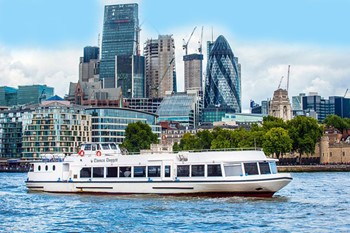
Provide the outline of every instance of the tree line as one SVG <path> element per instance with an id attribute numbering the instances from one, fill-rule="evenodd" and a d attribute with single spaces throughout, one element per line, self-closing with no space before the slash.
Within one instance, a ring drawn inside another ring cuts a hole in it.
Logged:
<path id="1" fill-rule="evenodd" d="M 314 153 L 316 143 L 318 142 L 323 133 L 324 126 L 332 126 L 340 131 L 350 128 L 350 118 L 341 118 L 335 115 L 328 115 L 325 119 L 322 125 L 318 124 L 317 120 L 313 118 L 304 116 L 298 116 L 286 122 L 279 118 L 268 116 L 264 117 L 262 125 L 253 124 L 249 130 L 242 127 L 235 130 L 230 130 L 219 128 L 215 128 L 211 131 L 207 130 L 199 131 L 194 135 L 189 133 L 185 133 L 179 144 L 175 143 L 173 147 L 173 151 L 192 150 L 219 149 L 230 148 L 262 148 L 267 155 L 275 154 L 277 158 L 286 153 L 298 153 L 300 157 L 303 153 Z M 125 133 L 125 139 L 121 147 L 126 149 L 130 152 L 138 152 L 142 149 L 149 149 L 151 143 L 158 143 L 157 135 L 153 133 L 149 125 L 141 122 L 137 122 L 128 124 Z"/>
<path id="2" fill-rule="evenodd" d="M 194 135 L 187 133 L 184 135 L 179 144 L 175 144 L 173 148 L 174 151 L 189 150 L 218 149 L 229 148 L 262 148 L 265 153 L 269 155 L 275 154 L 278 159 L 284 153 L 294 152 L 300 155 L 306 153 L 314 153 L 316 143 L 322 135 L 323 131 L 323 126 L 319 125 L 316 119 L 310 117 L 298 116 L 289 121 L 286 122 L 279 118 L 271 116 L 267 116 L 263 118 L 263 125 L 253 124 L 249 131 L 241 127 L 241 128 L 234 130 L 215 128 L 211 131 L 207 130 L 200 131 Z"/>

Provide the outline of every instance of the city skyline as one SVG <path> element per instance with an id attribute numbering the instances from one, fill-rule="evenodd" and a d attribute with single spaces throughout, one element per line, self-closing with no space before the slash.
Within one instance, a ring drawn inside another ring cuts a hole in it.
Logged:
<path id="1" fill-rule="evenodd" d="M 175 1 L 170 5 L 158 0 L 148 1 L 96 1 L 52 2 L 48 4 L 41 0 L 29 3 L 17 0 L 9 1 L 0 0 L 0 60 L 0 86 L 8 86 L 15 87 L 19 85 L 44 84 L 55 87 L 56 94 L 63 96 L 68 93 L 69 82 L 76 82 L 79 78 L 79 59 L 83 54 L 84 46 L 96 46 L 98 42 L 98 33 L 101 33 L 100 39 L 102 43 L 103 11 L 105 5 L 114 4 L 139 3 L 139 19 L 142 29 L 140 38 L 141 46 L 147 39 L 159 37 L 157 35 L 173 34 L 176 48 L 176 68 L 179 91 L 184 90 L 182 48 L 183 39 L 187 40 L 195 25 L 197 28 L 189 44 L 189 54 L 196 52 L 200 38 L 200 29 L 204 25 L 203 54 L 206 55 L 206 41 L 212 39 L 212 27 L 214 40 L 220 35 L 224 35 L 230 44 L 235 56 L 239 57 L 242 68 L 242 111 L 249 109 L 249 100 L 254 99 L 258 104 L 262 100 L 270 99 L 277 88 L 282 76 L 286 77 L 288 65 L 291 65 L 289 96 L 297 95 L 301 92 L 317 91 L 321 96 L 343 95 L 348 87 L 347 79 L 350 75 L 350 34 L 346 29 L 349 18 L 346 11 L 350 6 L 349 2 L 339 0 L 334 2 L 320 0 L 294 1 L 288 4 L 273 0 L 261 2 L 220 1 L 215 4 L 207 4 L 200 1 Z M 206 69 L 207 56 L 205 56 L 202 70 Z M 284 79 L 282 87 L 287 86 Z"/>

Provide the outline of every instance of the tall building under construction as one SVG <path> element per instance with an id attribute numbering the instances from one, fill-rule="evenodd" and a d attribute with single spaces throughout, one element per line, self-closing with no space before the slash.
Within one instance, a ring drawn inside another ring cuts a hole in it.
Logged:
<path id="1" fill-rule="evenodd" d="M 145 44 L 144 49 L 145 65 L 146 87 L 146 96 L 149 98 L 157 98 L 164 97 L 166 91 L 175 91 L 174 88 L 174 82 L 176 82 L 175 65 L 175 47 L 174 40 L 172 35 L 159 35 L 157 39 L 148 39 Z"/>

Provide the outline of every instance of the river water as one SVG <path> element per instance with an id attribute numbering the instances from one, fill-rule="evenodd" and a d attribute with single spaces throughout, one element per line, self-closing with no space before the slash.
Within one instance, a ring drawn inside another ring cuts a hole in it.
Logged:
<path id="1" fill-rule="evenodd" d="M 286 187 L 277 193 L 271 198 L 246 198 L 242 197 L 220 198 L 153 196 L 149 195 L 111 196 L 35 193 L 28 193 L 24 182 L 26 178 L 26 173 L 0 173 L 0 232 L 7 232 L 350 232 L 350 173 L 292 173 L 294 180 Z"/>

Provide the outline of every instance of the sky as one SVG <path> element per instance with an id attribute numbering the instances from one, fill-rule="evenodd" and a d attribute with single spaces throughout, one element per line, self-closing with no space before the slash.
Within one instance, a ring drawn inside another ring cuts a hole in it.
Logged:
<path id="1" fill-rule="evenodd" d="M 216 39 L 220 34 L 225 37 L 242 66 L 242 107 L 245 113 L 249 110 L 249 103 L 251 99 L 258 103 L 264 100 L 271 99 L 283 76 L 281 87 L 287 88 L 286 76 L 290 64 L 289 97 L 303 93 L 316 92 L 326 98 L 330 96 L 343 96 L 350 85 L 350 32 L 348 25 L 350 21 L 350 1 L 346 0 L 245 0 L 218 0 L 214 1 L 190 0 L 140 0 L 136 1 L 122 0 L 62 0 L 58 1 L 36 0 L 0 0 L 0 86 L 18 87 L 20 85 L 45 84 L 55 88 L 55 94 L 63 96 L 68 93 L 69 83 L 78 81 L 79 59 L 83 54 L 83 46 L 98 46 L 98 34 L 102 32 L 104 5 L 130 3 L 139 3 L 139 19 L 141 26 L 141 45 L 149 38 L 157 38 L 159 34 L 172 34 L 175 40 L 178 90 L 183 91 L 183 64 L 182 57 L 185 53 L 182 49 L 183 39 L 187 41 L 193 29 L 197 27 L 189 44 L 189 53 L 198 52 L 198 44 L 203 26 L 203 49 L 206 56 L 206 41 Z M 207 59 L 205 55 L 203 66 L 205 69 Z"/>

